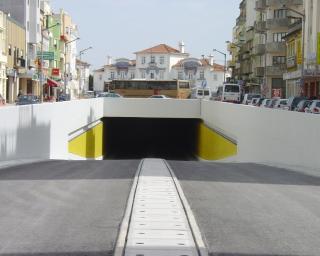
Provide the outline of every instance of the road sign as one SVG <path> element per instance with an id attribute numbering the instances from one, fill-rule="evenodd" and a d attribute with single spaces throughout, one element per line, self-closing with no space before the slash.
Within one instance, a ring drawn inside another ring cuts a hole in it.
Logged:
<path id="1" fill-rule="evenodd" d="M 40 53 L 42 52 L 38 52 L 37 54 L 37 58 L 38 56 L 40 59 L 42 54 L 42 56 L 43 60 L 54 60 L 54 52 L 45 51 L 41 53 L 43 54 Z"/>

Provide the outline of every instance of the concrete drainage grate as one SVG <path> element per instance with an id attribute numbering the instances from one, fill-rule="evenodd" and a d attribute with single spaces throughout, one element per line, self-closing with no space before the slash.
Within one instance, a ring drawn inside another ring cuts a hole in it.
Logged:
<path id="1" fill-rule="evenodd" d="M 141 168 L 134 197 L 125 247 L 125 256 L 195 256 L 199 254 L 187 217 L 173 178 L 169 169 L 163 160 L 155 159 L 146 159 L 141 166 Z"/>

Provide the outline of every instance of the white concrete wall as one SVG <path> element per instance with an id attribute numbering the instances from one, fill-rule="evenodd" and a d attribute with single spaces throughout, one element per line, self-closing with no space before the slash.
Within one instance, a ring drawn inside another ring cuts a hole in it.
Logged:
<path id="1" fill-rule="evenodd" d="M 265 163 L 274 165 L 297 166 L 314 169 L 319 169 L 320 165 L 319 150 L 320 132 L 320 115 L 316 115 L 268 109 L 264 109 L 247 106 L 210 101 L 188 100 L 178 100 L 170 99 L 166 100 L 148 99 L 106 99 L 101 98 L 67 102 L 14 107 L 0 108 L 0 161 L 5 161 L 17 159 L 68 159 L 68 136 L 73 132 L 104 117 L 179 118 L 202 118 L 208 126 L 221 132 L 238 142 L 238 155 L 235 161 L 244 162 Z"/>
<path id="2" fill-rule="evenodd" d="M 67 159 L 68 155 L 68 134 L 86 125 L 99 119 L 103 116 L 103 99 L 94 99 L 90 100 L 86 100 L 56 103 L 47 103 L 39 105 L 19 106 L 6 107 L 0 109 L 0 118 L 1 122 L 0 129 L 0 161 L 5 161 L 19 159 L 27 159 L 31 158 L 42 159 Z"/>
<path id="3" fill-rule="evenodd" d="M 104 102 L 104 117 L 125 117 L 162 118 L 200 118 L 200 100 L 187 100 L 165 99 L 142 99 L 126 98 L 118 99 L 106 98 Z"/>
<path id="4" fill-rule="evenodd" d="M 202 114 L 202 119 L 211 127 L 220 131 L 238 142 L 238 155 L 236 160 L 240 162 L 245 162 L 264 163 L 282 166 L 289 166 L 305 167 L 313 169 L 320 169 L 319 149 L 320 135 L 320 115 L 316 115 L 278 110 L 268 109 L 264 109 L 247 106 L 216 102 L 212 101 L 203 101 L 201 106 Z"/>

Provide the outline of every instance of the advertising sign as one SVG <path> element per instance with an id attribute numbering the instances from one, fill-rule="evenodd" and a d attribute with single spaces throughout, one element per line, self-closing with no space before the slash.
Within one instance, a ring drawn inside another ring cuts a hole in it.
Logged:
<path id="1" fill-rule="evenodd" d="M 57 68 L 53 68 L 52 71 L 52 75 L 55 76 L 59 76 L 60 74 L 60 70 Z"/>
<path id="2" fill-rule="evenodd" d="M 320 66 L 320 33 L 319 31 L 317 38 L 318 36 L 317 45 L 317 64 L 319 64 Z"/>
<path id="3" fill-rule="evenodd" d="M 272 89 L 272 98 L 281 98 L 282 92 L 282 90 L 280 89 Z"/>
<path id="4" fill-rule="evenodd" d="M 302 64 L 302 44 L 301 39 L 297 41 L 297 64 Z"/>

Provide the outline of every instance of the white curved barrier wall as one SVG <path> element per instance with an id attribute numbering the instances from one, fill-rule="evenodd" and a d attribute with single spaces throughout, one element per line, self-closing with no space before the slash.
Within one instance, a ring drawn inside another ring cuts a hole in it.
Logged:
<path id="1" fill-rule="evenodd" d="M 210 101 L 202 101 L 201 116 L 207 125 L 220 131 L 237 141 L 238 147 L 238 153 L 236 160 L 240 162 L 248 162 L 274 164 L 313 168 L 320 168 L 320 159 L 319 155 L 320 149 L 320 115 L 309 114 L 270 109 L 239 105 Z"/>

